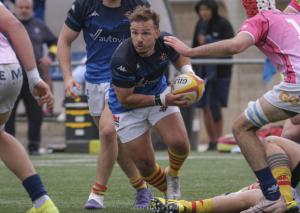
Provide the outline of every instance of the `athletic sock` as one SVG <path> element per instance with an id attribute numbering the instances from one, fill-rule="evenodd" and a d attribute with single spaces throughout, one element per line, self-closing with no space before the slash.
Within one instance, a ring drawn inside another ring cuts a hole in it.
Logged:
<path id="1" fill-rule="evenodd" d="M 275 154 L 268 157 L 268 162 L 272 170 L 272 173 L 274 177 L 277 181 L 280 191 L 281 195 L 284 197 L 286 202 L 289 202 L 293 200 L 293 194 L 291 184 L 291 172 L 289 166 L 289 160 L 287 155 L 282 153 L 277 153 L 279 154 Z"/>
<path id="2" fill-rule="evenodd" d="M 167 184 L 166 177 L 164 170 L 161 168 L 159 164 L 156 164 L 154 171 L 148 176 L 143 178 L 146 182 L 155 187 L 162 192 L 165 192 L 167 188 Z"/>
<path id="3" fill-rule="evenodd" d="M 139 175 L 134 177 L 129 178 L 129 181 L 132 186 L 137 190 L 145 188 L 147 188 L 147 184 L 146 183 L 143 179 L 142 176 Z"/>
<path id="4" fill-rule="evenodd" d="M 44 195 L 47 195 L 47 193 L 44 187 L 39 175 L 37 174 L 35 174 L 25 179 L 22 183 L 24 187 L 29 195 L 32 201 L 33 202 Z"/>
<path id="5" fill-rule="evenodd" d="M 50 200 L 50 197 L 48 195 L 44 195 L 42 196 L 33 202 L 35 208 L 39 208 L 40 207 L 48 200 Z"/>
<path id="6" fill-rule="evenodd" d="M 95 182 L 92 187 L 92 191 L 93 193 L 98 195 L 100 196 L 104 196 L 104 195 L 107 190 L 107 186 L 99 184 L 100 183 Z"/>
<path id="7" fill-rule="evenodd" d="M 277 184 L 276 180 L 273 176 L 270 168 L 268 167 L 265 168 L 258 171 L 255 171 L 256 177 L 258 178 L 263 195 L 264 193 L 265 198 L 269 200 L 274 201 L 279 199 L 281 195 L 279 190 L 279 186 Z"/>
<path id="8" fill-rule="evenodd" d="M 187 153 L 183 155 L 176 154 L 169 149 L 168 151 L 169 159 L 168 175 L 173 176 L 178 176 L 180 168 L 181 168 L 184 162 L 188 156 L 189 153 Z"/>
<path id="9" fill-rule="evenodd" d="M 207 199 L 203 200 L 199 200 L 195 201 L 188 202 L 190 201 L 180 201 L 181 204 L 187 208 L 187 212 L 185 213 L 209 213 L 213 211 L 213 203 L 212 199 Z"/>

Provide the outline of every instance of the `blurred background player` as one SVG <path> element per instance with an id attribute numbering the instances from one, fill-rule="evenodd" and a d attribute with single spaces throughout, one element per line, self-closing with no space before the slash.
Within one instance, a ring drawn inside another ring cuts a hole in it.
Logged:
<path id="1" fill-rule="evenodd" d="M 203 110 L 203 118 L 209 141 L 208 151 L 217 150 L 217 139 L 223 135 L 223 124 L 222 107 L 226 107 L 228 102 L 232 65 L 202 65 L 200 66 L 195 66 L 195 71 L 198 76 L 205 80 L 205 91 L 203 96 L 196 105 Z M 214 0 L 201 0 L 196 3 L 195 10 L 199 18 L 195 29 L 192 46 L 195 47 L 225 39 L 232 38 L 234 34 L 233 28 L 227 19 L 219 15 L 218 6 L 217 2 Z"/>
<path id="2" fill-rule="evenodd" d="M 273 175 L 278 181 L 281 193 L 289 205 L 288 213 L 298 213 L 299 209 L 298 204 L 295 199 L 300 200 L 300 146 L 293 141 L 280 137 L 270 136 L 264 139 L 265 148 L 267 155 L 268 163 L 272 170 Z M 154 209 L 161 213 L 227 213 L 240 212 L 255 205 L 263 196 L 258 183 L 255 183 L 244 188 L 237 192 L 218 196 L 209 199 L 190 201 L 180 200 L 182 201 L 167 201 L 161 198 L 155 198 L 152 203 Z M 265 211 L 253 208 L 249 212 L 262 213 Z"/>
<path id="3" fill-rule="evenodd" d="M 180 55 L 170 47 L 164 44 L 163 37 L 170 34 L 160 33 L 159 26 L 159 15 L 147 7 L 138 7 L 129 17 L 131 25 L 131 37 L 125 41 L 118 47 L 113 56 L 111 64 L 112 68 L 112 86 L 109 93 L 109 105 L 114 117 L 114 121 L 117 133 L 124 147 L 133 160 L 139 170 L 145 181 L 157 188 L 162 192 L 166 193 L 166 197 L 170 199 L 179 199 L 181 195 L 179 179 L 179 172 L 189 153 L 189 143 L 187 133 L 178 106 L 182 107 L 187 105 L 187 101 L 182 100 L 182 94 L 174 95 L 170 92 L 170 87 L 168 87 L 165 72 L 169 62 L 171 62 L 180 70 L 184 73 L 194 74 L 189 59 Z M 152 126 L 156 129 L 168 147 L 169 161 L 169 167 L 164 171 L 162 167 L 156 163 L 151 138 L 151 130 Z"/>
<path id="4" fill-rule="evenodd" d="M 38 69 L 42 78 L 50 87 L 52 91 L 52 83 L 50 75 L 50 67 L 56 55 L 57 49 L 56 42 L 57 44 L 57 39 L 50 30 L 44 22 L 38 19 L 33 16 L 33 0 L 16 0 L 15 5 L 15 12 L 16 16 L 25 27 L 27 31 L 33 46 L 36 62 L 38 66 Z M 21 100 L 23 100 L 26 111 L 27 118 L 28 122 L 28 126 L 27 135 L 28 143 L 27 148 L 30 155 L 38 155 L 41 142 L 41 130 L 43 118 L 43 111 L 42 106 L 40 106 L 32 95 L 29 89 L 28 82 L 26 75 L 23 75 L 24 77 L 22 88 L 17 100 L 11 113 L 11 115 L 5 127 L 6 131 L 11 134 L 15 136 L 15 123 L 16 111 Z M 45 56 L 43 45 L 46 44 L 49 50 L 49 54 Z M 50 111 L 54 110 L 51 107 Z"/>
<path id="5" fill-rule="evenodd" d="M 58 210 L 47 194 L 39 175 L 36 172 L 26 152 L 20 143 L 12 136 L 4 131 L 4 126 L 9 117 L 22 86 L 23 77 L 22 76 L 22 71 L 17 58 L 10 44 L 11 42 L 26 72 L 28 79 L 30 89 L 33 95 L 39 97 L 39 103 L 45 103 L 52 107 L 54 100 L 49 88 L 45 82 L 41 80 L 36 65 L 33 50 L 27 33 L 23 25 L 0 3 L 0 76 L 0 85 L 1 89 L 0 104 L 0 153 L 1 159 L 8 168 L 21 180 L 23 185 L 31 199 L 33 203 L 34 207 L 27 212 L 30 213 L 58 213 Z M 7 39 L 4 34 L 8 36 L 10 42 Z"/>
<path id="6" fill-rule="evenodd" d="M 59 51 L 58 55 L 63 74 L 64 81 L 67 95 L 78 96 L 72 91 L 75 87 L 80 88 L 79 84 L 73 79 L 71 71 L 71 44 L 78 36 L 82 29 L 86 45 L 87 57 L 85 77 L 86 83 L 86 91 L 90 113 L 99 129 L 101 146 L 98 158 L 96 180 L 92 187 L 92 191 L 86 203 L 85 208 L 92 209 L 100 209 L 104 208 L 104 195 L 107 189 L 108 181 L 112 171 L 113 166 L 116 160 L 128 177 L 131 184 L 137 191 L 136 204 L 137 208 L 147 208 L 152 196 L 145 183 L 130 158 L 120 147 L 118 151 L 117 135 L 113 125 L 113 116 L 107 104 L 108 92 L 111 76 L 110 60 L 114 51 L 120 43 L 130 36 L 128 16 L 138 5 L 149 5 L 147 1 L 139 0 L 76 0 L 69 11 L 68 15 L 59 37 L 58 46 Z"/>
<path id="7" fill-rule="evenodd" d="M 300 105 L 299 101 L 300 89 L 299 79 L 300 77 L 300 50 L 293 47 L 300 45 L 299 36 L 299 25 L 300 17 L 295 14 L 286 14 L 281 12 L 275 8 L 275 1 L 271 0 L 243 0 L 243 4 L 247 14 L 248 18 L 242 25 L 238 34 L 232 39 L 225 40 L 191 49 L 187 47 L 184 43 L 173 37 L 166 38 L 166 43 L 171 46 L 184 55 L 193 57 L 198 56 L 223 56 L 236 54 L 242 52 L 252 45 L 256 45 L 284 75 L 284 80 L 257 100 L 249 103 L 248 107 L 235 122 L 233 128 L 233 132 L 242 152 L 259 180 L 261 189 L 266 199 L 259 202 L 255 208 L 260 208 L 268 212 L 286 212 L 286 204 L 280 194 L 279 188 L 267 163 L 266 154 L 261 143 L 256 134 L 258 129 L 268 123 L 287 119 L 296 115 L 300 112 Z"/>

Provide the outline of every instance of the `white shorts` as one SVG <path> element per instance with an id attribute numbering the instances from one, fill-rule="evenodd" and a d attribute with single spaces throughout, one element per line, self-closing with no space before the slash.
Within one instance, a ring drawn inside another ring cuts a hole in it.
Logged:
<path id="1" fill-rule="evenodd" d="M 273 89 L 264 94 L 264 97 L 269 103 L 278 108 L 293 112 L 300 113 L 300 85 L 294 84 L 290 84 L 285 82 L 281 82 L 280 84 L 274 86 Z"/>
<path id="2" fill-rule="evenodd" d="M 143 134 L 158 122 L 158 121 L 167 116 L 174 113 L 180 112 L 179 108 L 175 106 L 170 106 L 164 111 L 160 111 L 161 106 L 154 106 L 152 107 L 140 108 L 132 110 L 131 111 L 113 115 L 115 127 L 118 135 L 122 143 L 126 143 L 131 141 L 135 139 Z"/>
<path id="3" fill-rule="evenodd" d="M 88 103 L 89 109 L 91 116 L 101 116 L 105 106 L 105 102 L 107 102 L 108 98 L 108 94 L 110 86 L 110 83 L 108 83 L 94 84 L 86 82 L 86 94 L 88 98 Z"/>
<path id="4" fill-rule="evenodd" d="M 23 78 L 22 71 L 22 70 L 19 64 L 0 64 L 0 114 L 1 114 L 12 111 L 15 102 L 19 94 L 22 87 Z"/>

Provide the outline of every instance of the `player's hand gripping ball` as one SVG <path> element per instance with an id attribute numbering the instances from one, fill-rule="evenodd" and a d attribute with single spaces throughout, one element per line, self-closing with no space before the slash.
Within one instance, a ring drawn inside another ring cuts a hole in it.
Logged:
<path id="1" fill-rule="evenodd" d="M 205 86 L 204 80 L 193 74 L 182 74 L 177 76 L 174 80 L 172 87 L 172 93 L 175 94 L 184 94 L 184 95 L 183 99 L 187 100 L 189 105 L 190 105 L 200 100 L 204 92 Z"/>

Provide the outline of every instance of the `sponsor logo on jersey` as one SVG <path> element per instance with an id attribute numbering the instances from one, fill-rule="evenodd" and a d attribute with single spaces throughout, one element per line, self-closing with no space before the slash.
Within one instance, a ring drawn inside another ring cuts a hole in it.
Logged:
<path id="1" fill-rule="evenodd" d="M 100 16 L 98 12 L 96 11 L 95 11 L 89 15 L 89 17 L 93 17 Z"/>
<path id="2" fill-rule="evenodd" d="M 127 38 L 123 37 L 121 38 L 110 36 L 112 35 L 105 36 L 101 35 L 103 31 L 104 30 L 100 28 L 93 34 L 90 33 L 91 38 L 95 41 L 98 40 L 100 42 L 116 43 L 120 43 L 124 41 Z"/>

